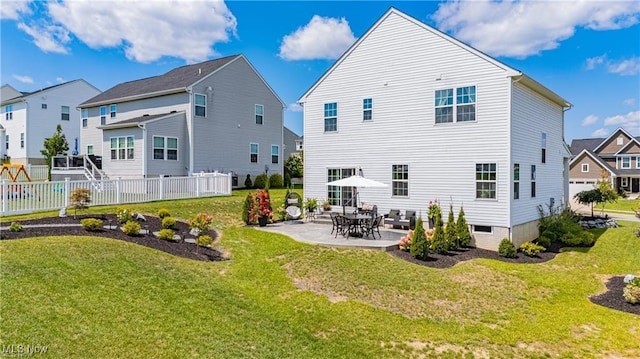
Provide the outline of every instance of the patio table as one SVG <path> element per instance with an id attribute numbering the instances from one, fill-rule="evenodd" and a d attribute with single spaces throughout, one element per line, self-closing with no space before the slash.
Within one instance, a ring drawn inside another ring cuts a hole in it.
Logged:
<path id="1" fill-rule="evenodd" d="M 363 237 L 364 228 L 363 230 L 362 225 L 364 221 L 373 219 L 371 215 L 359 214 L 347 214 L 343 216 L 348 219 L 350 222 L 349 228 L 345 232 L 347 239 L 350 237 Z"/>

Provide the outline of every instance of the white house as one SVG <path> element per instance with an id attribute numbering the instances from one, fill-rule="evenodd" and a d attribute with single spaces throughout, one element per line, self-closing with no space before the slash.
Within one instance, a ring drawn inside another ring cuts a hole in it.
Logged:
<path id="1" fill-rule="evenodd" d="M 503 237 L 510 238 L 516 245 L 537 238 L 538 206 L 561 206 L 568 202 L 568 166 L 570 154 L 563 138 L 564 111 L 572 107 L 568 102 L 528 76 L 449 36 L 391 7 L 299 100 L 304 109 L 304 196 L 328 199 L 334 207 L 342 205 L 351 198 L 353 190 L 327 186 L 327 182 L 354 174 L 361 168 L 366 177 L 389 184 L 388 188 L 360 188 L 360 201 L 377 204 L 380 214 L 392 209 L 415 210 L 425 218 L 429 200 L 440 200 L 445 221 L 452 203 L 456 216 L 460 207 L 464 207 L 476 246 L 495 250 Z"/>
<path id="2" fill-rule="evenodd" d="M 32 92 L 21 92 L 8 85 L 3 85 L 1 92 L 0 145 L 0 158 L 9 157 L 12 163 L 21 164 L 45 164 L 44 158 L 40 152 L 43 148 L 44 140 L 55 133 L 57 125 L 61 125 L 64 134 L 70 146 L 69 155 L 74 149 L 75 141 L 80 135 L 80 112 L 76 110 L 78 104 L 100 93 L 99 90 L 84 80 L 80 79 L 56 85 Z"/>
<path id="3" fill-rule="evenodd" d="M 109 178 L 134 178 L 166 176 L 183 176 L 201 172 L 233 172 L 240 176 L 241 183 L 248 173 L 252 178 L 261 173 L 282 173 L 283 117 L 284 103 L 243 55 L 235 55 L 176 68 L 162 75 L 119 84 L 81 104 L 82 121 L 80 154 L 101 157 L 103 173 Z"/>

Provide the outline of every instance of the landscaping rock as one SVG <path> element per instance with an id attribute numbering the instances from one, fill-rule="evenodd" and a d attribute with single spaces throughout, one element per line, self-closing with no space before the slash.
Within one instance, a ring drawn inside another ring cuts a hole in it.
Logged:
<path id="1" fill-rule="evenodd" d="M 595 218 L 585 218 L 578 223 L 585 229 L 604 228 L 618 228 L 618 225 L 615 219 L 611 218 L 605 218 L 597 217 Z"/>

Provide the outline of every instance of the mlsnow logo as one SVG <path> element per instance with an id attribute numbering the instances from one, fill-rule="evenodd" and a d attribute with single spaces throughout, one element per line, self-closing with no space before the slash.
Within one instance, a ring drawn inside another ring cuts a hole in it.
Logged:
<path id="1" fill-rule="evenodd" d="M 4 356 L 14 356 L 19 357 L 32 356 L 38 354 L 42 354 L 46 353 L 48 349 L 47 346 L 27 344 L 11 344 L 7 345 L 3 344 L 1 348 L 1 354 Z"/>

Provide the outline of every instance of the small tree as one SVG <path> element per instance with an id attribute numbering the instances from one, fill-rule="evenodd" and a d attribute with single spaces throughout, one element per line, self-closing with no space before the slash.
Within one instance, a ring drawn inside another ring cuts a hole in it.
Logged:
<path id="1" fill-rule="evenodd" d="M 291 178 L 299 178 L 303 177 L 303 160 L 302 155 L 297 154 L 293 154 L 286 159 L 284 163 L 284 168 L 287 174 L 288 172 Z"/>
<path id="2" fill-rule="evenodd" d="M 448 220 L 447 225 L 445 229 L 445 238 L 448 245 L 449 249 L 457 249 L 459 246 L 459 242 L 457 232 L 456 223 L 454 219 L 453 208 L 451 203 L 450 208 L 448 216 Z"/>
<path id="3" fill-rule="evenodd" d="M 461 207 L 459 212 L 457 221 L 456 226 L 456 231 L 458 238 L 458 243 L 460 247 L 466 247 L 470 245 L 472 239 L 468 224 L 467 224 L 463 207 Z"/>
<path id="4" fill-rule="evenodd" d="M 253 182 L 252 182 L 250 174 L 247 174 L 246 178 L 244 182 L 244 187 L 247 188 L 252 188 L 253 186 Z"/>
<path id="5" fill-rule="evenodd" d="M 435 252 L 440 254 L 444 254 L 448 251 L 449 247 L 447 243 L 443 226 L 444 226 L 440 210 L 439 209 L 435 215 L 435 228 L 433 238 L 431 245 L 431 249 Z"/>
<path id="6" fill-rule="evenodd" d="M 69 198 L 71 203 L 70 207 L 74 209 L 74 218 L 76 218 L 78 208 L 79 210 L 88 209 L 88 205 L 91 201 L 90 197 L 91 193 L 89 189 L 83 188 L 78 188 L 73 190 Z"/>
<path id="7" fill-rule="evenodd" d="M 424 228 L 423 222 L 421 217 L 419 217 L 416 223 L 415 228 L 413 232 L 413 236 L 411 241 L 410 250 L 411 255 L 416 258 L 422 260 L 426 260 L 429 255 L 429 247 L 430 245 L 427 239 Z"/>
<path id="8" fill-rule="evenodd" d="M 43 146 L 44 146 L 44 149 L 40 151 L 45 158 L 48 168 L 48 179 L 51 180 L 51 176 L 52 158 L 59 155 L 66 155 L 67 151 L 69 150 L 69 146 L 65 136 L 62 132 L 62 127 L 58 124 L 55 132 L 53 136 L 49 138 L 45 138 Z"/>
<path id="9" fill-rule="evenodd" d="M 593 210 L 594 204 L 600 202 L 602 198 L 600 190 L 596 188 L 596 189 L 582 191 L 577 193 L 574 197 L 579 203 L 585 205 L 589 205 L 591 210 L 591 217 L 593 217 Z"/>
<path id="10" fill-rule="evenodd" d="M 601 197 L 599 203 L 601 207 L 601 214 L 604 215 L 604 211 L 606 203 L 615 203 L 620 196 L 614 188 L 608 178 L 606 169 L 602 169 L 601 174 L 601 180 L 597 182 L 596 187 L 600 192 Z"/>

